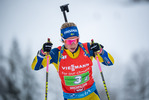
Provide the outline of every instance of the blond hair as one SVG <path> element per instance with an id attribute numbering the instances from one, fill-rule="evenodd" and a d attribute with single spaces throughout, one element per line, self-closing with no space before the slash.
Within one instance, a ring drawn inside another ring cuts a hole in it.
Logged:
<path id="1" fill-rule="evenodd" d="M 76 26 L 76 24 L 72 22 L 65 22 L 61 27 L 61 29 L 68 28 L 66 27 Z"/>

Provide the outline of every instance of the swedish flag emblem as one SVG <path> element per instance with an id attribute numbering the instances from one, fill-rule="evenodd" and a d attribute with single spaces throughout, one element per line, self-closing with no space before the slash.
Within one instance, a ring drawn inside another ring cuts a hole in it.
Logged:
<path id="1" fill-rule="evenodd" d="M 61 33 L 61 37 L 63 37 L 63 33 Z"/>
<path id="2" fill-rule="evenodd" d="M 73 34 L 75 33 L 71 33 L 71 36 L 75 35 Z"/>

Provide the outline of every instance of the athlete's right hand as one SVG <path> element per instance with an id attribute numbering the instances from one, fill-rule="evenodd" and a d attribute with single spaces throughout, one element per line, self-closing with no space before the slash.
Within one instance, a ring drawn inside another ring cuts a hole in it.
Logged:
<path id="1" fill-rule="evenodd" d="M 50 52 L 53 44 L 51 42 L 47 42 L 45 43 L 44 43 L 42 48 L 43 52 Z"/>

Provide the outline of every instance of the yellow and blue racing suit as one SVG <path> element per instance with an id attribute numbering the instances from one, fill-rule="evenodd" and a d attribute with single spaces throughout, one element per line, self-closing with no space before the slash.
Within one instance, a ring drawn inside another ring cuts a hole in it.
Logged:
<path id="1" fill-rule="evenodd" d="M 75 52 L 73 53 L 71 53 L 68 49 L 64 48 L 64 46 L 56 48 L 52 49 L 50 52 L 50 64 L 53 64 L 58 72 L 61 80 L 62 84 L 64 99 L 65 100 L 100 100 L 99 97 L 99 95 L 96 88 L 95 83 L 92 77 L 92 70 L 91 65 L 92 67 L 92 61 L 94 57 L 93 51 L 91 50 L 90 49 L 90 43 L 79 43 L 79 44 Z M 45 67 L 46 67 L 47 58 L 48 57 L 44 56 L 40 51 L 34 59 L 32 65 L 32 69 L 35 70 L 39 70 Z M 103 50 L 103 54 L 102 55 L 98 55 L 99 61 L 103 64 L 107 66 L 113 65 L 114 64 L 114 60 L 113 58 L 107 51 Z M 77 82 L 81 81 L 80 82 L 80 83 Z M 61 48 L 63 47 L 63 49 Z M 82 80 L 83 78 L 83 82 Z M 89 62 L 91 63 L 88 63 Z M 71 64 L 72 63 L 74 64 Z M 83 64 L 80 64 L 81 63 Z M 77 84 L 74 84 L 75 83 Z"/>

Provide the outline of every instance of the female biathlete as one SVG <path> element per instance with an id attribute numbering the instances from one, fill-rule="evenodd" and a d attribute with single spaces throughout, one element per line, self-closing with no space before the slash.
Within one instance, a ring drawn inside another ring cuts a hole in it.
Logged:
<path id="1" fill-rule="evenodd" d="M 47 57 L 46 52 L 50 52 L 50 57 L 49 62 L 54 65 L 58 73 L 61 80 L 61 83 L 63 91 L 64 100 L 100 100 L 99 94 L 98 94 L 94 80 L 92 74 L 92 68 L 93 64 L 92 61 L 95 56 L 98 56 L 100 62 L 105 65 L 109 66 L 114 64 L 114 60 L 112 56 L 106 51 L 104 50 L 102 45 L 97 43 L 83 43 L 79 42 L 79 33 L 77 27 L 74 23 L 69 22 L 65 22 L 61 27 L 61 39 L 64 44 L 64 45 L 52 49 L 52 44 L 53 43 L 49 42 L 44 43 L 42 49 L 38 51 L 37 55 L 34 59 L 32 65 L 32 69 L 35 70 L 39 70 L 45 67 L 46 67 L 47 61 Z M 98 51 L 98 55 L 94 55 L 97 54 Z"/>

